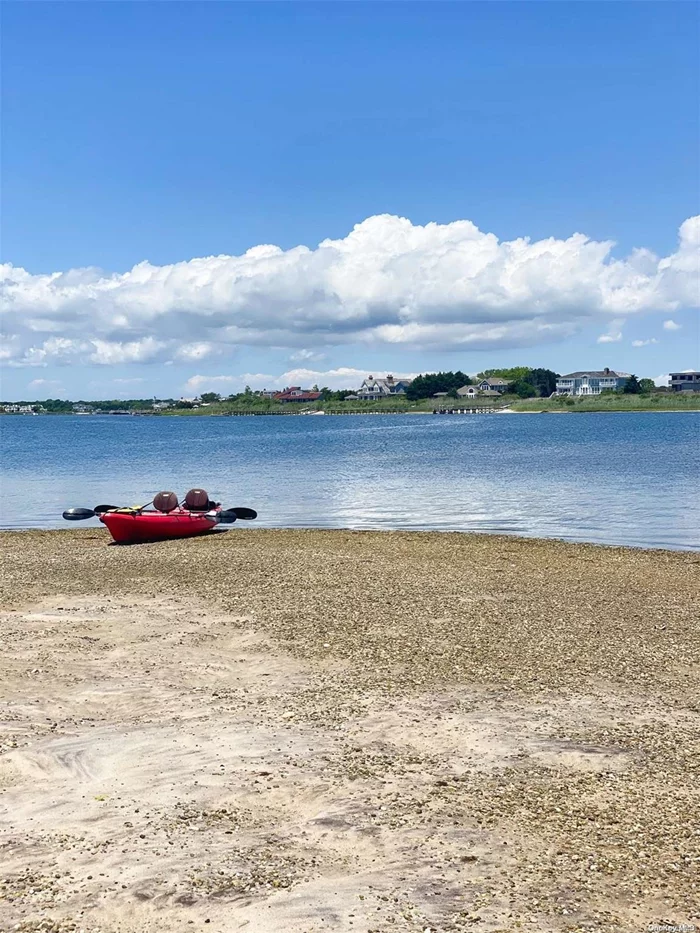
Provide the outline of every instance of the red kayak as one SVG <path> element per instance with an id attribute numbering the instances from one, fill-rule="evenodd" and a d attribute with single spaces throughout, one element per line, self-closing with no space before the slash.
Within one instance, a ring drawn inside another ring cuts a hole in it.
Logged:
<path id="1" fill-rule="evenodd" d="M 159 492 L 152 501 L 153 508 L 149 510 L 147 506 L 136 506 L 124 508 L 111 505 L 99 505 L 92 508 L 71 508 L 63 511 L 63 518 L 70 521 L 79 521 L 97 517 L 108 529 L 115 542 L 124 543 L 155 541 L 194 536 L 210 531 L 219 524 L 230 524 L 239 519 L 249 521 L 257 518 L 257 511 L 246 507 L 234 507 L 222 511 L 221 503 L 212 501 L 206 491 L 200 488 L 193 488 L 188 491 L 181 506 L 175 493 L 168 491 Z"/>
<path id="2" fill-rule="evenodd" d="M 211 530 L 219 523 L 221 507 L 217 506 L 211 510 L 205 512 L 179 507 L 167 512 L 126 508 L 109 511 L 99 515 L 99 519 L 108 529 L 115 542 L 122 543 L 163 540 L 197 535 Z"/>

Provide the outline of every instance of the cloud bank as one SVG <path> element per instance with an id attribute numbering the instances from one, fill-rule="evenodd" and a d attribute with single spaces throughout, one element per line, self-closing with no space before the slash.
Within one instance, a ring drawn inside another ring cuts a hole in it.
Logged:
<path id="1" fill-rule="evenodd" d="M 127 362 L 200 361 L 247 346 L 282 348 L 302 354 L 344 344 L 389 345 L 422 348 L 488 349 L 535 345 L 565 338 L 597 319 L 617 339 L 608 322 L 650 312 L 672 313 L 680 308 L 697 306 L 700 289 L 700 217 L 689 218 L 680 227 L 678 249 L 662 259 L 646 249 L 637 249 L 624 259 L 612 258 L 612 241 L 594 241 L 579 232 L 566 239 L 500 241 L 468 221 L 418 226 L 398 216 L 378 215 L 357 224 L 344 239 L 323 241 L 315 250 L 302 245 L 286 251 L 272 245 L 258 245 L 240 256 L 214 256 L 163 266 L 143 262 L 121 275 L 90 268 L 36 275 L 8 264 L 0 267 L 4 340 L 1 357 L 12 366 L 37 366 L 78 361 L 107 365 Z"/>
<path id="2" fill-rule="evenodd" d="M 216 391 L 223 395 L 239 392 L 247 385 L 254 389 L 263 389 L 278 390 L 293 385 L 298 385 L 308 388 L 314 385 L 336 389 L 358 388 L 369 372 L 362 370 L 349 367 L 339 367 L 334 369 L 322 371 L 303 368 L 291 369 L 279 375 L 259 373 L 246 373 L 239 375 L 196 375 L 189 378 L 185 384 L 185 390 L 197 393 L 204 391 Z M 419 373 L 394 373 L 396 377 L 413 378 Z M 377 371 L 372 374 L 381 379 L 387 375 L 387 371 Z"/>

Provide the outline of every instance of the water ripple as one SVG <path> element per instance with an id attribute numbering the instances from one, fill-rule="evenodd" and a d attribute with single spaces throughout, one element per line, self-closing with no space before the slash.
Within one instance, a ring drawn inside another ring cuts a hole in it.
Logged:
<path id="1" fill-rule="evenodd" d="M 700 413 L 605 413 L 544 418 L 533 416 L 413 416 L 290 418 L 7 417 L 0 419 L 3 457 L 0 528 L 67 527 L 59 516 L 65 507 L 108 501 L 130 504 L 146 502 L 161 488 L 172 488 L 182 495 L 187 488 L 200 484 L 228 505 L 252 505 L 261 513 L 258 524 L 268 527 L 330 527 L 496 532 L 612 544 L 673 548 L 700 548 L 700 511 L 697 494 L 700 464 Z"/>

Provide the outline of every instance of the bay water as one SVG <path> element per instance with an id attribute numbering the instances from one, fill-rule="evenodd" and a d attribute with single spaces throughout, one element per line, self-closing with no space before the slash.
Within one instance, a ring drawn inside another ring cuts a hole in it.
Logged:
<path id="1" fill-rule="evenodd" d="M 161 489 L 174 490 L 181 498 L 189 487 L 201 486 L 226 506 L 245 505 L 258 509 L 260 526 L 493 532 L 645 547 L 700 549 L 700 413 L 622 413 L 443 415 L 291 416 L 264 417 L 0 416 L 0 528 L 73 528 L 60 517 L 64 508 L 105 503 L 127 505 L 147 503 Z"/>

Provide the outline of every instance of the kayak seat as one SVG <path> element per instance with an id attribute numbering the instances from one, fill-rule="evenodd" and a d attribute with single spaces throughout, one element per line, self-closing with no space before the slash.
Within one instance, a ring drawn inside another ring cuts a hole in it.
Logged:
<path id="1" fill-rule="evenodd" d="M 169 513 L 178 507 L 178 499 L 174 492 L 168 491 L 161 491 L 153 498 L 153 505 L 158 512 Z"/>
<path id="2" fill-rule="evenodd" d="M 204 489 L 194 488 L 188 491 L 184 500 L 184 506 L 191 511 L 208 511 L 210 507 L 210 502 L 208 494 Z"/>

